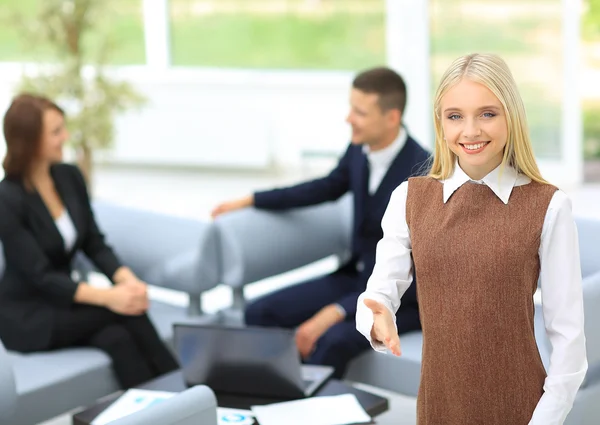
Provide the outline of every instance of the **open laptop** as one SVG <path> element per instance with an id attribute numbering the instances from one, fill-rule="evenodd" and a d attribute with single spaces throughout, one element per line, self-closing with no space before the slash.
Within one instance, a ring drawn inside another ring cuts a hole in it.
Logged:
<path id="1" fill-rule="evenodd" d="M 334 371 L 330 366 L 301 365 L 293 330 L 256 327 L 224 327 L 213 325 L 185 324 L 174 324 L 175 347 L 187 386 L 205 384 L 218 393 L 224 393 L 286 399 L 297 399 L 311 396 L 324 384 Z"/>

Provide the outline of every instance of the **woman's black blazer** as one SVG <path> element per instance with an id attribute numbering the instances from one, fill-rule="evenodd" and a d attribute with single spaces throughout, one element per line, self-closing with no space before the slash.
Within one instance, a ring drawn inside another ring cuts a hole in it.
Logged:
<path id="1" fill-rule="evenodd" d="M 48 209 L 37 192 L 27 190 L 22 182 L 5 178 L 0 183 L 0 239 L 4 251 L 5 269 L 0 281 L 0 338 L 8 349 L 25 352 L 36 351 L 47 349 L 51 339 L 57 309 L 67 309 L 72 305 L 78 282 L 72 281 L 71 264 L 76 251 L 82 250 L 101 272 L 111 278 L 121 264 L 113 251 L 106 243 L 103 235 L 97 225 L 92 210 L 85 182 L 78 168 L 72 165 L 62 163 L 51 166 L 51 174 L 58 192 L 70 215 L 77 232 L 76 243 L 70 251 L 66 251 L 63 239 Z"/>

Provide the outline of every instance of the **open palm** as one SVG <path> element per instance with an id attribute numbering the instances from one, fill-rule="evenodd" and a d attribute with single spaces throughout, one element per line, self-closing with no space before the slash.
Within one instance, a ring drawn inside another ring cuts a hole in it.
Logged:
<path id="1" fill-rule="evenodd" d="M 389 310 L 382 304 L 371 299 L 365 299 L 364 304 L 373 312 L 373 327 L 371 331 L 371 338 L 375 341 L 383 343 L 394 355 L 401 356 L 400 341 L 395 325 L 393 316 Z"/>

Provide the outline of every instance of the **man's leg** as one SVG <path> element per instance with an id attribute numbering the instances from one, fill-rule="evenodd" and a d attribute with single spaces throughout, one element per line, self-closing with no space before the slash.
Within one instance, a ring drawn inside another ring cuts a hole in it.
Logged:
<path id="1" fill-rule="evenodd" d="M 354 320 L 348 320 L 339 323 L 330 328 L 318 341 L 314 352 L 306 359 L 306 363 L 311 364 L 332 366 L 335 369 L 333 377 L 339 379 L 343 377 L 347 366 L 350 361 L 361 353 L 369 349 L 370 345 L 366 338 L 356 330 L 356 325 Z"/>
<path id="2" fill-rule="evenodd" d="M 404 304 L 406 305 L 402 305 L 396 315 L 396 323 L 400 338 L 403 333 L 411 332 L 412 331 L 421 330 L 421 326 L 419 313 L 418 306 L 413 304 L 411 305 Z"/>
<path id="3" fill-rule="evenodd" d="M 250 326 L 261 326 L 291 328 L 298 326 L 310 318 L 325 306 L 334 303 L 354 288 L 356 276 L 346 272 L 336 272 L 336 273 L 288 287 L 267 295 L 249 304 L 245 311 L 245 323 Z"/>

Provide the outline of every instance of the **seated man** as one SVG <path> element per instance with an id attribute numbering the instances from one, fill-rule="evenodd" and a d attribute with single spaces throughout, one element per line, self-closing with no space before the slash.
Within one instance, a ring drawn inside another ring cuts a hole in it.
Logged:
<path id="1" fill-rule="evenodd" d="M 354 194 L 354 217 L 351 259 L 338 270 L 332 274 L 289 287 L 268 295 L 250 304 L 245 311 L 246 325 L 292 328 L 298 327 L 296 341 L 300 354 L 307 363 L 334 366 L 336 378 L 342 377 L 350 360 L 369 348 L 369 342 L 356 330 L 354 322 L 358 296 L 364 290 L 375 263 L 376 245 L 383 235 L 380 223 L 393 190 L 412 175 L 425 173 L 429 154 L 408 135 L 402 124 L 402 119 L 406 101 L 405 81 L 395 72 L 387 68 L 376 68 L 360 73 L 354 80 L 350 95 L 350 110 L 347 120 L 352 129 L 352 141 L 337 166 L 328 176 L 290 187 L 255 193 L 244 198 L 220 204 L 213 211 L 213 216 L 250 206 L 271 210 L 281 210 L 312 205 L 335 200 L 350 191 Z M 420 324 L 415 285 L 411 285 L 397 314 L 398 333 L 420 329 Z"/>

